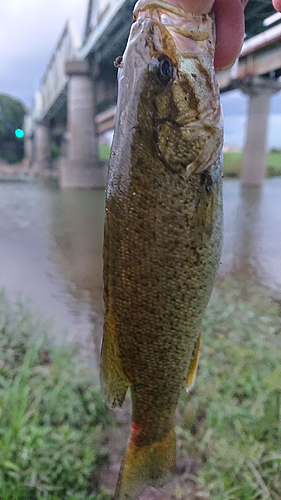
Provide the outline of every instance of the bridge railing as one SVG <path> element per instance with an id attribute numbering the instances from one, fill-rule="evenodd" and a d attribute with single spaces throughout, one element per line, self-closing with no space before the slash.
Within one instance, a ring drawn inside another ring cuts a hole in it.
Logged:
<path id="1" fill-rule="evenodd" d="M 66 61 L 76 58 L 80 47 L 81 47 L 81 39 L 76 31 L 72 22 L 69 18 L 58 42 L 58 43 L 54 50 L 42 80 L 41 90 L 42 98 L 42 117 L 45 117 L 51 107 L 62 92 L 66 85 L 67 85 L 68 79 L 65 73 L 65 65 Z"/>

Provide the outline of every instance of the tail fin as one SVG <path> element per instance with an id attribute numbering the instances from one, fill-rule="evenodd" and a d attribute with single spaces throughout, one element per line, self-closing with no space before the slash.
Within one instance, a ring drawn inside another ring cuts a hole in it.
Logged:
<path id="1" fill-rule="evenodd" d="M 167 478 L 176 466 L 176 438 L 175 429 L 173 428 L 162 441 L 156 442 L 150 445 L 142 446 L 137 446 L 131 437 L 121 468 L 115 496 L 114 500 L 131 500 L 136 499 L 139 494 L 148 486 L 162 486 Z"/>

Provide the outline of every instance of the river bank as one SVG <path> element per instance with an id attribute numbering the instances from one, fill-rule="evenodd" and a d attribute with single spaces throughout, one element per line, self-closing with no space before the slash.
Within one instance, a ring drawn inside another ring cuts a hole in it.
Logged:
<path id="1" fill-rule="evenodd" d="M 35 173 L 32 168 L 24 164 L 9 165 L 0 161 L 0 181 L 11 180 L 27 180 L 34 177 Z M 242 150 L 229 148 L 224 151 L 224 178 L 239 178 L 241 173 L 243 154 Z M 281 150 L 276 150 L 268 151 L 267 158 L 267 169 L 266 176 L 269 177 L 281 176 Z M 99 151 L 100 160 L 104 162 L 108 162 L 110 154 L 110 146 L 106 144 L 100 144 Z M 43 177 L 58 178 L 58 169 L 57 162 L 54 162 L 53 167 L 44 171 L 43 173 Z"/>
<path id="2" fill-rule="evenodd" d="M 163 490 L 149 489 L 140 500 L 196 500 L 200 498 L 216 500 L 280 499 L 281 483 L 280 375 L 281 357 L 281 337 L 280 304 L 269 298 L 266 293 L 249 282 L 242 292 L 239 284 L 230 278 L 217 284 L 203 322 L 202 349 L 195 389 L 190 395 L 183 394 L 177 415 L 178 452 L 179 456 L 177 474 Z M 44 498 L 44 500 L 83 500 L 87 498 L 94 500 L 109 500 L 108 494 L 112 495 L 129 433 L 129 399 L 125 403 L 124 411 L 110 412 L 103 402 L 101 392 L 94 375 L 81 357 L 75 345 L 61 347 L 50 344 L 51 333 L 41 317 L 31 313 L 24 300 L 8 301 L 3 292 L 0 295 L 0 408 L 0 492 L 1 500 L 20 500 Z"/>
<path id="3" fill-rule="evenodd" d="M 11 165 L 7 163 L 0 159 L 0 181 L 11 181 L 24 180 L 28 181 L 31 175 L 31 173 L 30 169 L 26 164 L 22 163 L 13 164 Z"/>
<path id="4" fill-rule="evenodd" d="M 30 182 L 34 180 L 38 173 L 35 169 L 31 167 L 25 162 L 13 164 L 9 164 L 4 162 L 0 159 L 0 182 Z M 46 169 L 41 173 L 41 177 L 45 178 L 58 179 L 59 175 L 58 169 L 55 163 L 52 168 Z"/>
<path id="5" fill-rule="evenodd" d="M 224 178 L 239 178 L 241 171 L 243 155 L 243 151 L 237 148 L 225 147 L 224 150 Z M 281 150 L 277 149 L 273 149 L 268 151 L 266 165 L 267 163 L 267 169 L 266 176 L 268 177 L 281 176 Z M 100 153 L 101 157 L 105 160 L 109 160 L 110 154 L 110 146 L 106 144 L 100 145 Z"/>
<path id="6" fill-rule="evenodd" d="M 229 150 L 224 151 L 224 178 L 239 178 L 241 173 L 243 157 L 243 152 L 240 150 L 229 149 Z M 267 165 L 266 174 L 267 178 L 281 175 L 281 150 L 276 149 L 268 152 L 267 156 L 266 165 Z"/>

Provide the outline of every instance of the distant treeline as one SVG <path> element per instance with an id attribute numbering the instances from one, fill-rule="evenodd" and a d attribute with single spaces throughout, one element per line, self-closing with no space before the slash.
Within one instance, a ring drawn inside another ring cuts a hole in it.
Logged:
<path id="1" fill-rule="evenodd" d="M 6 94 L 0 94 L 0 159 L 12 164 L 19 162 L 24 158 L 24 143 L 23 138 L 20 139 L 15 136 L 15 130 L 23 128 L 24 115 L 26 114 L 26 110 L 23 104 L 18 100 Z"/>

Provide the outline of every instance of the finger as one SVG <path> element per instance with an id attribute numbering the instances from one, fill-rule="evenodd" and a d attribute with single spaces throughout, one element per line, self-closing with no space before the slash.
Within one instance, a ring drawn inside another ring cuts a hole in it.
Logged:
<path id="1" fill-rule="evenodd" d="M 213 8 L 215 15 L 216 25 L 217 47 L 215 55 L 215 69 L 219 70 L 227 68 L 233 65 L 241 50 L 244 38 L 244 12 L 242 4 L 240 0 L 216 0 Z"/>
<path id="2" fill-rule="evenodd" d="M 273 5 L 276 10 L 280 12 L 281 12 L 281 0 L 273 0 Z"/>

